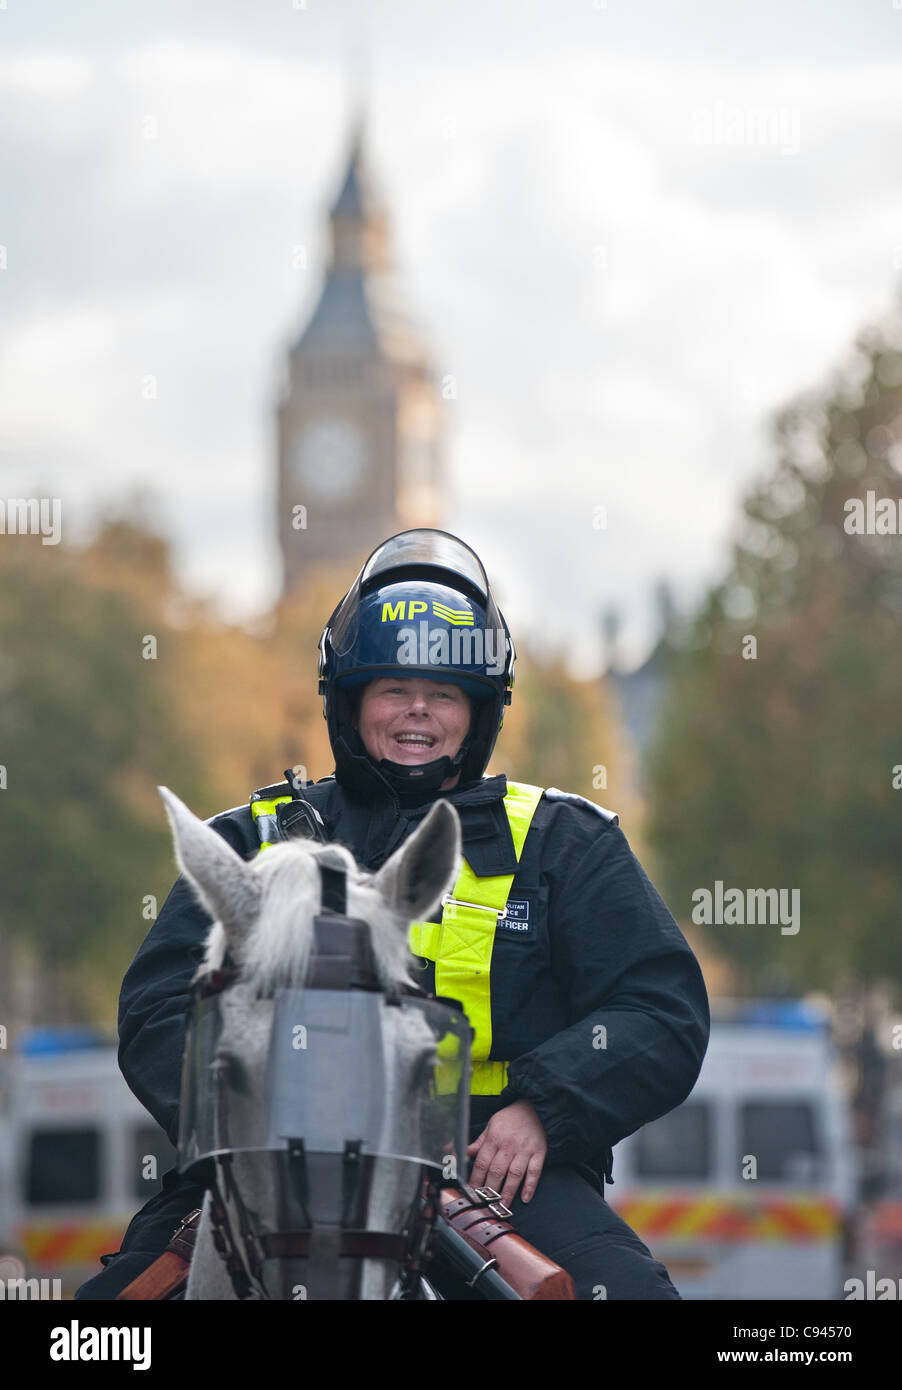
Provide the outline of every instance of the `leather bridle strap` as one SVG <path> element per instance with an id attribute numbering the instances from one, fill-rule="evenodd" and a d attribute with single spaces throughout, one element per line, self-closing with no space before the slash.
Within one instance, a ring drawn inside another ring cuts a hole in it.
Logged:
<path id="1" fill-rule="evenodd" d="M 255 1247 L 255 1237 L 243 1202 L 231 1172 L 232 1154 L 219 1154 L 215 1161 L 221 1181 L 211 1189 L 211 1210 L 214 1244 L 226 1264 L 236 1295 L 240 1299 L 268 1297 L 262 1278 L 259 1256 Z M 230 1207 L 235 1214 L 238 1226 L 237 1240 L 229 1216 Z"/>
<path id="2" fill-rule="evenodd" d="M 410 1238 L 403 1235 L 362 1230 L 342 1230 L 338 1233 L 338 1249 L 341 1256 L 403 1261 L 410 1252 Z M 296 1231 L 265 1234 L 258 1236 L 258 1242 L 267 1259 L 276 1258 L 306 1257 L 310 1255 L 313 1231 Z"/>
<path id="3" fill-rule="evenodd" d="M 337 1257 L 386 1260 L 402 1265 L 402 1280 L 408 1284 L 413 1263 L 419 1265 L 416 1236 L 421 1234 L 418 1225 L 415 1235 L 356 1229 L 315 1222 L 309 1229 L 283 1232 L 254 1232 L 232 1175 L 232 1155 L 223 1154 L 215 1156 L 219 1181 L 211 1190 L 211 1210 L 214 1243 L 227 1268 L 236 1295 L 240 1300 L 270 1297 L 264 1283 L 262 1264 L 267 1259 L 308 1258 L 316 1272 L 317 1282 L 329 1297 L 339 1297 Z M 348 1144 L 343 1165 L 342 1206 L 346 1214 L 353 1194 L 347 1174 L 359 1158 L 359 1145 Z M 301 1143 L 291 1154 L 296 1160 L 297 1196 L 305 1212 L 307 1203 L 306 1157 Z"/>
<path id="4" fill-rule="evenodd" d="M 332 867 L 319 860 L 318 865 L 321 882 L 321 912 L 333 912 L 342 916 L 346 914 L 347 903 L 346 880 L 346 872 L 344 868 Z"/>

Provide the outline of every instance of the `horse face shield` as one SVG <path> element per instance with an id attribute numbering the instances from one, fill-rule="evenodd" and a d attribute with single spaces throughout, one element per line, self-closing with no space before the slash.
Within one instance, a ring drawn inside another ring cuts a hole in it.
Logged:
<path id="1" fill-rule="evenodd" d="M 276 990 L 268 1048 L 260 1057 L 242 1056 L 241 1041 L 226 1025 L 226 993 L 198 999 L 189 1026 L 183 1069 L 178 1164 L 183 1173 L 203 1159 L 227 1154 L 294 1151 L 300 1143 L 306 1153 L 342 1154 L 352 1145 L 364 1156 L 394 1158 L 439 1169 L 446 1178 L 464 1172 L 468 1121 L 470 1029 L 462 1013 L 436 1001 L 404 996 L 390 1004 L 382 994 L 362 990 L 286 989 Z"/>

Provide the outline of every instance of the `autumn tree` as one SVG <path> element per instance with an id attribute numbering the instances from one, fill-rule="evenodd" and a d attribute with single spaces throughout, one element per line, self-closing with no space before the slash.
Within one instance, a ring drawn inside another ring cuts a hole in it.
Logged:
<path id="1" fill-rule="evenodd" d="M 746 497 L 729 572 L 709 593 L 686 631 L 652 757 L 649 831 L 669 897 L 691 913 L 695 890 L 715 886 L 799 890 L 800 926 L 795 934 L 776 925 L 712 925 L 699 929 L 735 963 L 745 988 L 828 989 L 850 972 L 865 981 L 902 978 L 902 941 L 898 903 L 902 808 L 902 526 L 902 313 L 896 311 L 862 335 L 828 387 L 801 395 L 778 414 L 773 427 L 774 466 Z"/>
<path id="2" fill-rule="evenodd" d="M 90 1011 L 101 995 L 105 1000 L 149 926 L 146 899 L 159 891 L 171 847 L 156 788 L 161 770 L 178 768 L 188 797 L 200 793 L 200 760 L 179 726 L 177 692 L 166 668 L 169 644 L 163 607 L 172 583 L 165 544 L 139 528 L 118 522 L 102 527 L 94 543 L 80 550 L 66 545 L 43 548 L 35 536 L 6 536 L 0 549 L 0 740 L 6 783 L 0 797 L 3 896 L 0 927 L 4 940 L 21 942 L 45 972 L 58 972 L 57 993 L 70 1012 Z"/>

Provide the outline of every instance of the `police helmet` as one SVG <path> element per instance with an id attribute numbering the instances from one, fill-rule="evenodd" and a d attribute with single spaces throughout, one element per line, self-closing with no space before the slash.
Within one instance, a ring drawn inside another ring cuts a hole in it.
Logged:
<path id="1" fill-rule="evenodd" d="M 383 542 L 368 558 L 351 587 L 328 620 L 320 638 L 319 681 L 338 780 L 351 790 L 372 790 L 375 781 L 387 783 L 397 795 L 428 794 L 459 770 L 461 784 L 476 780 L 484 773 L 503 722 L 504 707 L 510 703 L 514 677 L 515 650 L 505 619 L 495 603 L 484 568 L 475 553 L 465 543 L 447 532 L 423 528 L 402 532 Z M 363 685 L 382 676 L 418 676 L 459 685 L 471 698 L 471 727 L 456 756 L 414 766 L 372 760 L 352 723 L 357 694 Z"/>

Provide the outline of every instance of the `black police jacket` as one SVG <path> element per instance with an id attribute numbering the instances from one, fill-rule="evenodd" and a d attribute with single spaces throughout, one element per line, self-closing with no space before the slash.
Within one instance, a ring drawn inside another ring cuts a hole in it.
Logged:
<path id="1" fill-rule="evenodd" d="M 612 1149 L 624 1137 L 683 1102 L 697 1079 L 708 1042 L 711 1019 L 701 969 L 674 919 L 640 865 L 618 825 L 581 797 L 543 797 L 536 809 L 518 866 L 503 801 L 508 782 L 501 774 L 441 793 L 460 813 L 464 854 L 477 877 L 515 873 L 509 897 L 519 904 L 515 929 L 499 924 L 492 961 L 492 1058 L 509 1062 L 508 1084 L 500 1096 L 472 1098 L 470 1140 L 476 1137 L 494 1111 L 522 1097 L 532 1102 L 548 1137 L 547 1163 L 570 1163 L 611 1181 Z M 190 985 L 211 920 L 180 875 L 122 983 L 119 1010 L 119 1065 L 130 1088 L 175 1144 L 177 1138 L 181 1066 L 191 994 Z M 434 798 L 415 808 L 403 808 L 392 794 L 363 802 L 331 778 L 303 785 L 303 797 L 321 816 L 326 838 L 343 843 L 365 869 L 376 870 L 422 820 Z M 248 805 L 215 815 L 208 823 L 248 860 L 260 847 Z M 282 835 L 310 834 L 310 812 L 296 799 L 277 808 Z M 434 985 L 434 967 L 430 963 L 419 978 L 428 990 Z"/>

